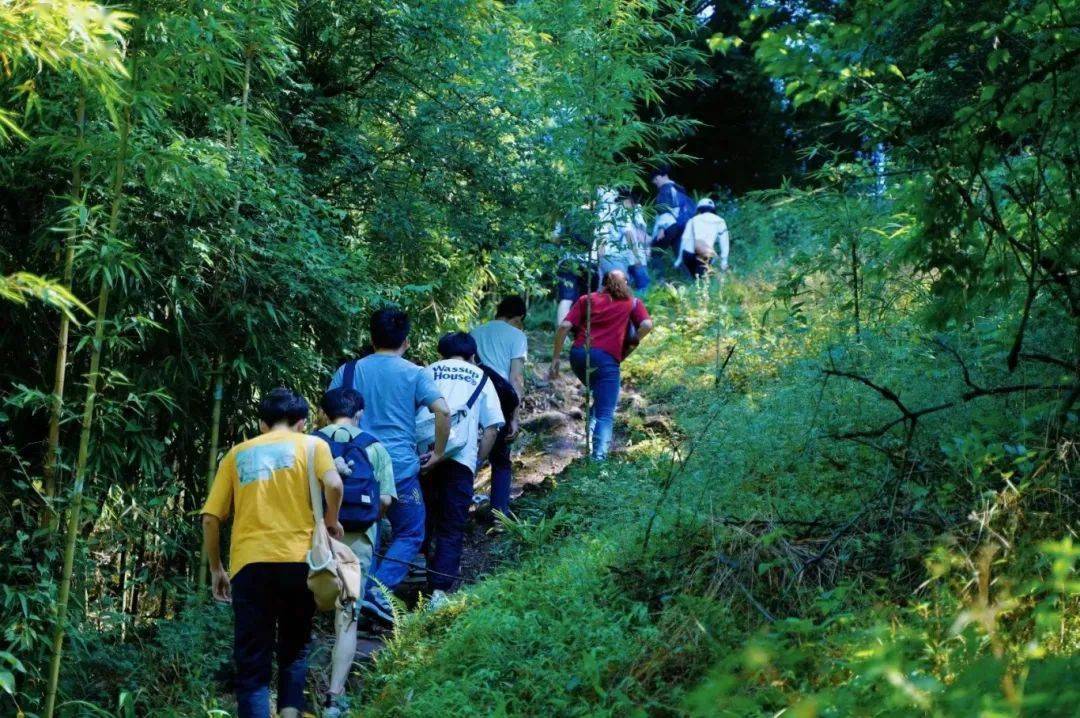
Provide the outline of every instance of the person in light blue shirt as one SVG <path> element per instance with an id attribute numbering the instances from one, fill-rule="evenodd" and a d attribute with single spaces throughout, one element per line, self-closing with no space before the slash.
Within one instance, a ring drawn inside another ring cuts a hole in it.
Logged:
<path id="1" fill-rule="evenodd" d="M 409 318 L 397 308 L 384 308 L 373 313 L 370 322 L 371 342 L 375 352 L 362 359 L 346 362 L 335 373 L 327 389 L 352 388 L 362 395 L 365 408 L 360 428 L 376 437 L 389 453 L 392 462 L 398 499 L 387 514 L 392 530 L 392 540 L 382 559 L 376 556 L 372 571 L 373 584 L 369 589 L 361 606 L 364 612 L 391 623 L 394 619 L 391 607 L 383 590 L 392 591 L 408 574 L 408 565 L 418 553 L 424 538 L 425 510 L 419 480 L 419 472 L 429 470 L 442 461 L 450 428 L 450 410 L 436 385 L 430 371 L 404 359 L 403 355 L 408 348 Z M 436 416 L 435 448 L 422 464 L 416 452 L 415 427 L 416 411 L 425 406 Z"/>
<path id="2" fill-rule="evenodd" d="M 510 383 L 517 394 L 519 407 L 524 394 L 524 365 L 527 357 L 528 345 L 527 336 L 523 330 L 527 307 L 523 298 L 515 295 L 504 298 L 497 307 L 495 320 L 476 327 L 470 332 L 476 343 L 480 361 Z M 504 418 L 506 422 L 499 433 L 489 457 L 491 466 L 491 508 L 508 515 L 512 483 L 511 444 L 518 431 L 518 418 L 516 410 Z"/>

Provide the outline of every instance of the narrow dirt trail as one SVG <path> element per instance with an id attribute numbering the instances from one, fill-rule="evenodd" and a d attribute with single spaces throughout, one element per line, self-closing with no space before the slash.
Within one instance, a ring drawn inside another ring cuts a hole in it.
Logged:
<path id="1" fill-rule="evenodd" d="M 551 355 L 552 331 L 536 330 L 529 332 L 530 360 L 526 374 L 526 393 L 519 416 L 520 430 L 512 449 L 513 471 L 512 504 L 524 494 L 549 490 L 554 481 L 574 460 L 583 457 L 585 449 L 585 389 L 567 365 L 556 380 L 548 381 L 547 376 Z M 503 542 L 489 520 L 480 520 L 475 511 L 466 528 L 465 543 L 462 559 L 462 585 L 478 582 L 505 564 L 506 553 L 500 550 Z M 616 455 L 625 449 L 627 442 L 626 419 L 632 413 L 652 421 L 645 399 L 631 387 L 624 384 L 620 400 L 612 451 Z M 411 606 L 415 605 L 424 583 L 423 572 L 414 570 L 396 593 Z M 361 663 L 368 661 L 384 644 L 377 636 L 360 637 L 355 661 Z M 474 492 L 488 495 L 490 488 L 490 470 L 485 468 L 476 479 Z M 327 657 L 333 640 L 328 634 L 317 635 L 315 655 L 322 654 Z M 313 656 L 312 665 L 317 684 L 326 685 L 322 674 L 325 661 Z"/>

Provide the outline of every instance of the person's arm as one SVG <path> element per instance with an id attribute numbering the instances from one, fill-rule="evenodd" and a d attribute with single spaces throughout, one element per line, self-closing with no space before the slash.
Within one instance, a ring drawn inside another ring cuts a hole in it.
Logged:
<path id="1" fill-rule="evenodd" d="M 518 395 L 519 401 L 511 416 L 506 418 L 510 425 L 508 433 L 508 438 L 513 438 L 518 433 L 518 414 L 521 407 L 521 401 L 524 397 L 525 389 L 524 371 L 525 357 L 519 357 L 511 360 L 509 380 Z"/>
<path id="2" fill-rule="evenodd" d="M 519 399 L 524 397 L 525 391 L 524 371 L 525 357 L 519 357 L 511 360 L 510 369 L 510 374 L 509 379 L 518 395 Z"/>
<path id="3" fill-rule="evenodd" d="M 428 404 L 428 408 L 433 414 L 435 418 L 435 440 L 434 449 L 422 466 L 422 470 L 427 470 L 443 460 L 450 431 L 450 411 L 447 402 L 441 397 Z"/>
<path id="4" fill-rule="evenodd" d="M 567 336 L 573 325 L 568 321 L 564 320 L 559 326 L 555 334 L 554 341 L 551 365 L 549 371 L 549 376 L 552 380 L 559 376 L 561 354 Z"/>
<path id="5" fill-rule="evenodd" d="M 377 442 L 368 447 L 366 452 L 376 478 L 379 484 L 380 502 L 380 517 L 384 516 L 397 497 L 396 488 L 393 475 L 392 461 L 387 451 L 383 445 Z"/>
<path id="6" fill-rule="evenodd" d="M 222 564 L 220 550 L 220 535 L 221 519 L 216 515 L 205 513 L 202 516 L 203 542 L 203 552 L 207 556 L 209 569 L 211 577 L 212 595 L 217 601 L 231 602 L 231 586 L 229 577 Z"/>
<path id="7" fill-rule="evenodd" d="M 729 232 L 725 221 L 721 229 L 719 236 L 721 263 L 720 266 L 722 271 L 728 268 L 729 247 L 730 241 Z"/>
<path id="8" fill-rule="evenodd" d="M 202 509 L 203 549 L 211 576 L 212 596 L 217 600 L 227 602 L 231 601 L 231 588 L 229 576 L 222 564 L 220 549 L 220 533 L 221 523 L 228 518 L 232 509 L 234 484 L 236 477 L 235 456 L 230 451 L 219 463 L 208 497 Z"/>
<path id="9" fill-rule="evenodd" d="M 637 300 L 631 309 L 630 320 L 635 325 L 639 342 L 649 333 L 653 330 L 654 324 L 643 302 Z"/>
<path id="10" fill-rule="evenodd" d="M 309 439 L 316 441 L 313 457 L 314 461 L 314 471 L 322 485 L 325 504 L 324 523 L 330 536 L 336 539 L 342 538 L 344 531 L 339 520 L 339 512 L 343 498 L 343 483 L 328 444 L 318 439 Z"/>
<path id="11" fill-rule="evenodd" d="M 339 512 L 343 498 L 343 483 L 336 468 L 324 473 L 321 478 L 326 505 L 324 516 L 324 522 L 331 537 L 341 539 L 344 534 L 344 530 L 339 520 Z"/>
<path id="12" fill-rule="evenodd" d="M 496 425 L 487 427 L 484 430 L 480 440 L 477 459 L 477 467 L 482 466 L 487 459 L 496 440 L 500 427 Z"/>

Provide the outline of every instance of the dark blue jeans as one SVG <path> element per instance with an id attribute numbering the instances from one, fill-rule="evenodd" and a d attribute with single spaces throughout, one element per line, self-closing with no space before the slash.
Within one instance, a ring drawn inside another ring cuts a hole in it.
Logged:
<path id="1" fill-rule="evenodd" d="M 278 666 L 277 707 L 304 710 L 304 690 L 307 666 L 307 650 L 315 607 L 313 597 L 306 583 L 308 567 L 305 563 L 253 563 L 243 567 L 232 580 L 232 605 L 234 613 L 234 658 L 236 669 L 235 685 L 239 718 L 267 718 L 270 714 L 270 687 L 272 672 L 272 660 L 275 653 Z"/>
<path id="2" fill-rule="evenodd" d="M 427 524 L 424 552 L 427 557 L 427 581 L 429 590 L 450 590 L 459 576 L 465 529 L 473 496 L 474 473 L 462 464 L 452 460 L 445 460 L 421 478 L 426 508 Z"/>
<path id="3" fill-rule="evenodd" d="M 409 565 L 419 553 L 424 538 L 425 510 L 418 474 L 396 481 L 397 499 L 388 510 L 387 515 L 392 531 L 390 544 L 386 549 L 383 560 L 374 555 L 371 575 L 374 580 L 367 588 L 367 598 L 385 603 L 375 585 L 376 581 L 392 592 L 409 572 Z M 376 545 L 376 555 L 380 549 Z"/>
<path id="4" fill-rule="evenodd" d="M 648 269 L 643 264 L 634 264 L 629 266 L 628 271 L 628 275 L 633 288 L 638 291 L 644 291 L 650 285 L 650 279 Z"/>
<path id="5" fill-rule="evenodd" d="M 510 426 L 509 421 L 500 428 L 489 456 L 489 460 L 491 467 L 491 480 L 490 497 L 492 509 L 508 515 L 512 481 L 512 464 L 510 452 L 511 441 L 508 437 Z"/>
<path id="6" fill-rule="evenodd" d="M 584 383 L 589 384 L 593 397 L 593 404 L 590 414 L 590 425 L 593 435 L 593 457 L 600 460 L 606 459 L 612 438 L 615 409 L 619 398 L 621 377 L 620 366 L 613 356 L 600 349 L 591 349 L 589 355 L 589 377 L 586 379 L 586 352 L 584 347 L 574 347 L 570 353 L 570 364 L 577 377 Z"/>

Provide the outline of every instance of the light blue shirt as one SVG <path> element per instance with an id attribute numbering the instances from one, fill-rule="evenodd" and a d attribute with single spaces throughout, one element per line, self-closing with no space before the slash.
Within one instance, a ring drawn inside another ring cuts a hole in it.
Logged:
<path id="1" fill-rule="evenodd" d="M 521 330 L 500 319 L 496 319 L 472 329 L 471 334 L 476 343 L 480 360 L 509 382 L 511 365 L 514 359 L 525 359 L 527 355 L 527 335 Z"/>
<path id="2" fill-rule="evenodd" d="M 392 461 L 395 480 L 399 482 L 417 475 L 420 468 L 415 439 L 415 414 L 420 407 L 428 406 L 442 397 L 430 371 L 400 357 L 390 355 L 372 354 L 359 361 L 356 367 L 353 388 L 363 396 L 365 406 L 360 427 L 376 437 L 386 449 Z M 345 364 L 334 373 L 328 389 L 342 388 Z"/>

